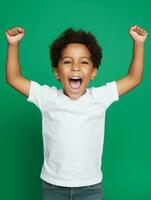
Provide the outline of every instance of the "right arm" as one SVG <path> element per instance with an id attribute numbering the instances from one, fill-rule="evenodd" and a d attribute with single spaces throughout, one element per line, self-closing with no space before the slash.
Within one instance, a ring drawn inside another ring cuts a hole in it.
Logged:
<path id="1" fill-rule="evenodd" d="M 19 42 L 22 38 L 24 35 L 24 29 L 14 28 L 7 31 L 6 30 L 6 35 L 8 43 L 7 53 L 6 64 L 6 79 L 7 83 L 20 92 L 26 96 L 29 96 L 30 82 L 32 81 L 28 80 L 21 75 L 21 70 L 19 62 Z"/>

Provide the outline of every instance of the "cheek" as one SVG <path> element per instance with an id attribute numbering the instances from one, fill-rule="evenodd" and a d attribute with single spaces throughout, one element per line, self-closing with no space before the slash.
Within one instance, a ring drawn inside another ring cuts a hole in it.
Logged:
<path id="1" fill-rule="evenodd" d="M 64 68 L 60 70 L 60 78 L 61 76 L 64 80 L 65 79 L 69 76 L 69 72 L 70 70 L 68 68 L 64 67 Z"/>
<path id="2" fill-rule="evenodd" d="M 68 73 L 71 69 L 71 67 L 69 66 L 64 65 L 63 67 L 62 65 L 61 71 L 62 69 L 62 73 Z"/>
<path id="3" fill-rule="evenodd" d="M 89 69 L 85 69 L 83 72 L 84 76 L 89 77 L 91 77 L 92 72 L 93 71 Z"/>

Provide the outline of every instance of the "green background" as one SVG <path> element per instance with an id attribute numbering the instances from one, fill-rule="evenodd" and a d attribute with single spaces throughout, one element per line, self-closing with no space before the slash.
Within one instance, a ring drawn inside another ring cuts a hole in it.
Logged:
<path id="1" fill-rule="evenodd" d="M 103 182 L 103 187 L 105 200 L 134 200 L 151 199 L 151 149 L 150 145 L 151 137 L 151 97 L 150 86 L 151 62 L 150 58 L 151 32 L 151 2 L 138 0 L 109 1 L 93 0 L 94 1 L 82 0 L 71 1 L 47 0 L 40 1 L 32 0 L 13 0 L 2 1 L 0 7 L 0 160 L 0 199 L 7 200 L 41 200 L 41 180 L 39 177 L 43 161 L 43 152 L 41 114 L 37 107 L 31 103 L 27 102 L 26 97 L 19 93 L 6 83 L 5 78 L 5 65 L 7 46 L 5 35 L 5 31 L 10 28 L 17 26 L 23 27 L 26 33 L 20 45 L 20 63 L 22 67 L 22 74 L 30 80 L 36 81 L 42 84 L 54 85 L 61 89 L 61 85 L 54 77 L 49 57 L 49 46 L 52 41 L 68 27 L 81 28 L 87 31 L 91 31 L 96 37 L 103 49 L 103 59 L 96 78 L 88 85 L 97 87 L 113 80 L 118 80 L 127 74 L 132 55 L 132 40 L 128 33 L 130 27 L 134 25 L 142 26 L 148 33 L 148 37 L 145 43 L 145 55 L 144 74 L 142 83 L 128 93 L 120 97 L 119 101 L 114 103 L 107 111 L 105 129 L 104 148 L 102 160 Z"/>

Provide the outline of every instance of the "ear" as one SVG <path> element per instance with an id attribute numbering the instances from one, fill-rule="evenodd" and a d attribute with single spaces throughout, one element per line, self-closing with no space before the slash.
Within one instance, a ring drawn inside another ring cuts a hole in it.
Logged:
<path id="1" fill-rule="evenodd" d="M 54 72 L 57 79 L 59 79 L 58 67 L 54 67 Z"/>
<path id="2" fill-rule="evenodd" d="M 98 68 L 94 67 L 92 73 L 92 79 L 94 79 L 97 73 L 97 69 Z"/>

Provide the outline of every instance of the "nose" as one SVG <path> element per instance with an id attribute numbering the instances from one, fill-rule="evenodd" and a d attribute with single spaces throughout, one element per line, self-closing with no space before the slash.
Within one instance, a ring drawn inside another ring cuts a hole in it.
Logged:
<path id="1" fill-rule="evenodd" d="M 72 70 L 77 71 L 81 70 L 79 69 L 81 68 L 77 65 L 79 64 L 74 65 L 72 66 Z"/>

